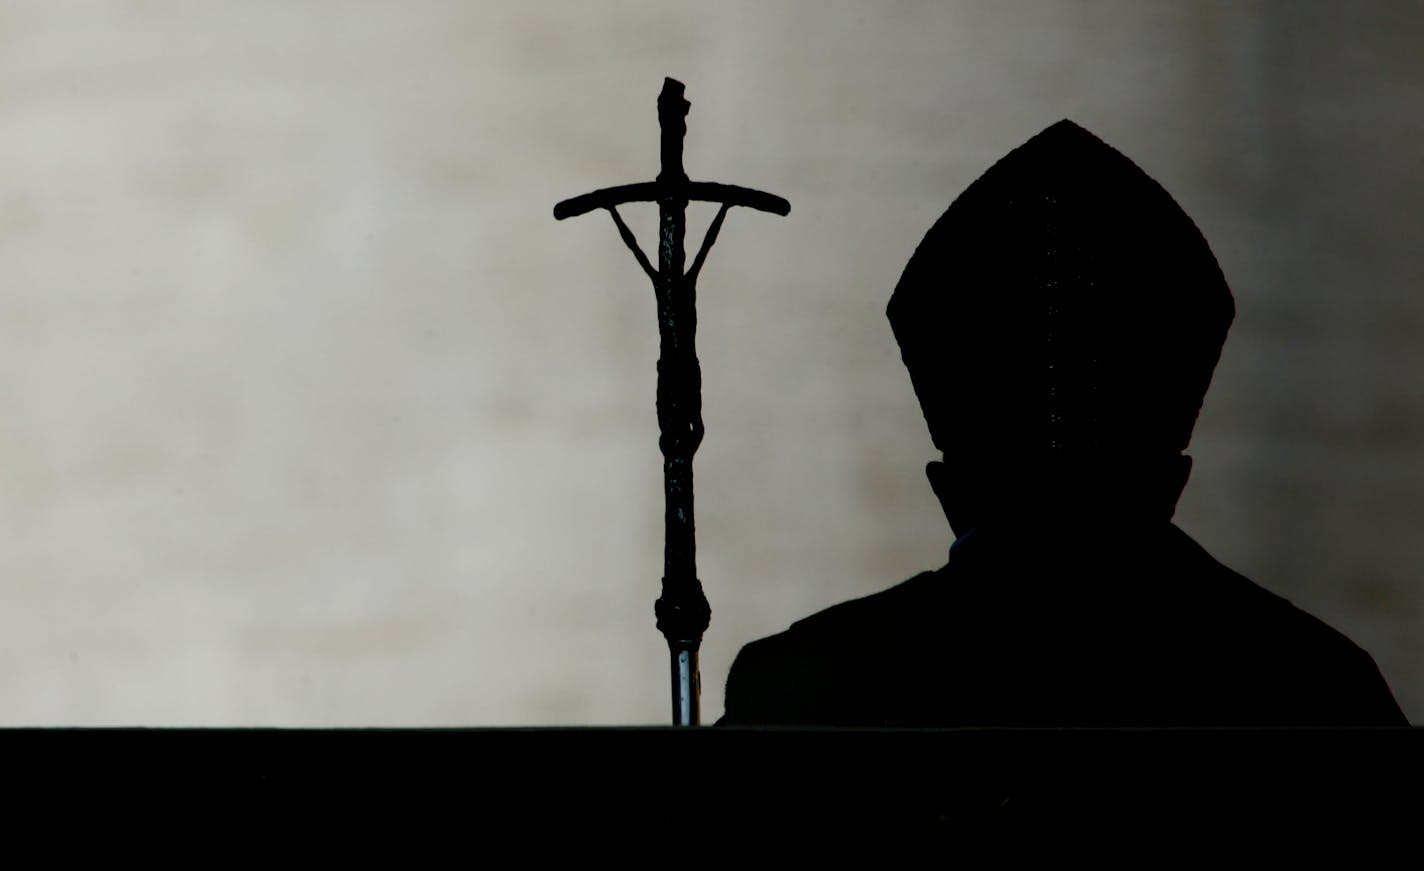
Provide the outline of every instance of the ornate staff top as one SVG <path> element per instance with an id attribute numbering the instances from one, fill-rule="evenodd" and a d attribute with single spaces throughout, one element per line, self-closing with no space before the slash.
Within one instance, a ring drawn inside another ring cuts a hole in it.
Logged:
<path id="1" fill-rule="evenodd" d="M 601 208 L 609 212 L 623 240 L 653 284 L 657 304 L 660 340 L 656 404 L 664 466 L 665 512 L 665 547 L 661 597 L 654 603 L 658 627 L 667 640 L 671 658 L 673 718 L 674 725 L 696 725 L 699 720 L 698 648 L 710 620 L 710 608 L 696 573 L 692 461 L 703 435 L 700 367 L 695 350 L 696 312 L 696 278 L 731 206 L 743 206 L 780 215 L 789 214 L 790 203 L 777 196 L 737 186 L 688 180 L 681 157 L 689 107 L 682 83 L 667 77 L 657 102 L 661 135 L 661 171 L 654 181 L 605 188 L 560 202 L 554 209 L 554 218 L 561 220 Z M 628 202 L 657 202 L 659 207 L 658 265 L 654 270 L 616 208 Z M 721 208 L 708 229 L 690 269 L 684 270 L 685 209 L 690 200 L 720 203 Z"/>

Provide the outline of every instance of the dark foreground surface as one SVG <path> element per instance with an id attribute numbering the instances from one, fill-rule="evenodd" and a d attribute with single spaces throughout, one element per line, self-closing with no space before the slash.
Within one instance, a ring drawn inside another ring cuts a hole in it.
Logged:
<path id="1" fill-rule="evenodd" d="M 382 832 L 424 831 L 421 840 L 451 838 L 478 845 L 505 837 L 547 847 L 580 835 L 594 838 L 562 844 L 628 845 L 682 836 L 704 846 L 786 836 L 823 847 L 869 833 L 992 853 L 1144 843 L 1165 851 L 1254 842 L 1265 849 L 1311 850 L 1315 845 L 1364 850 L 1404 847 L 1416 855 L 1424 835 L 1424 730 L 875 730 L 591 728 L 581 729 L 357 730 L 16 730 L 0 732 L 7 792 L 32 816 L 56 812 L 64 820 L 138 820 L 167 832 L 198 831 L 251 842 L 279 829 L 349 845 Z"/>

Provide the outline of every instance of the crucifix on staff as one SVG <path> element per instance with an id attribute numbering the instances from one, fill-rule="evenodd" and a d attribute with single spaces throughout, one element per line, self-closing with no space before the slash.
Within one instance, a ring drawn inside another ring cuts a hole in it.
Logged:
<path id="1" fill-rule="evenodd" d="M 760 191 L 719 183 L 690 181 L 683 168 L 682 151 L 689 104 L 682 83 L 666 77 L 657 103 L 661 136 L 661 171 L 654 181 L 605 188 L 560 202 L 553 211 L 559 221 L 598 209 L 607 209 L 620 235 L 652 283 L 656 298 L 660 340 L 656 403 L 664 472 L 665 508 L 665 550 L 661 594 L 654 605 L 657 625 L 670 647 L 673 725 L 696 725 L 699 721 L 698 649 L 710 621 L 710 607 L 696 573 L 692 461 L 704 433 L 701 412 L 701 372 L 695 349 L 697 276 L 731 206 L 743 206 L 784 216 L 791 208 L 785 199 Z M 655 270 L 617 210 L 629 202 L 657 202 L 659 210 L 658 264 Z M 692 200 L 721 204 L 690 267 L 685 269 L 685 207 Z"/>

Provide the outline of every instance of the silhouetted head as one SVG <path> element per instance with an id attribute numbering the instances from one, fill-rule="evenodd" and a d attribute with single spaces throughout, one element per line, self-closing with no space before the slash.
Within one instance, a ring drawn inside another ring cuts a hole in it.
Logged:
<path id="1" fill-rule="evenodd" d="M 944 454 L 944 464 L 931 464 L 930 478 L 957 534 L 993 518 L 1097 518 L 1104 514 L 1168 521 L 1191 467 L 1184 452 L 1234 313 L 1233 297 L 1201 232 L 1166 191 L 1127 158 L 1072 122 L 1060 121 L 1003 158 L 960 195 L 919 244 L 892 296 L 887 312 L 935 444 Z"/>

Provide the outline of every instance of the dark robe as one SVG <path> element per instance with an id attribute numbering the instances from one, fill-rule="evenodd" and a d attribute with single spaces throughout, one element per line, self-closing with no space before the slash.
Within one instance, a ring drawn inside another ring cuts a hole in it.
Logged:
<path id="1" fill-rule="evenodd" d="M 1218 563 L 1174 525 L 1164 524 L 1115 539 L 1101 531 L 1079 536 L 980 529 L 956 541 L 948 564 L 877 594 L 840 604 L 796 623 L 784 632 L 746 645 L 735 660 L 727 684 L 724 723 L 887 727 L 1042 726 L 1408 726 L 1372 658 L 1338 631 Z"/>

